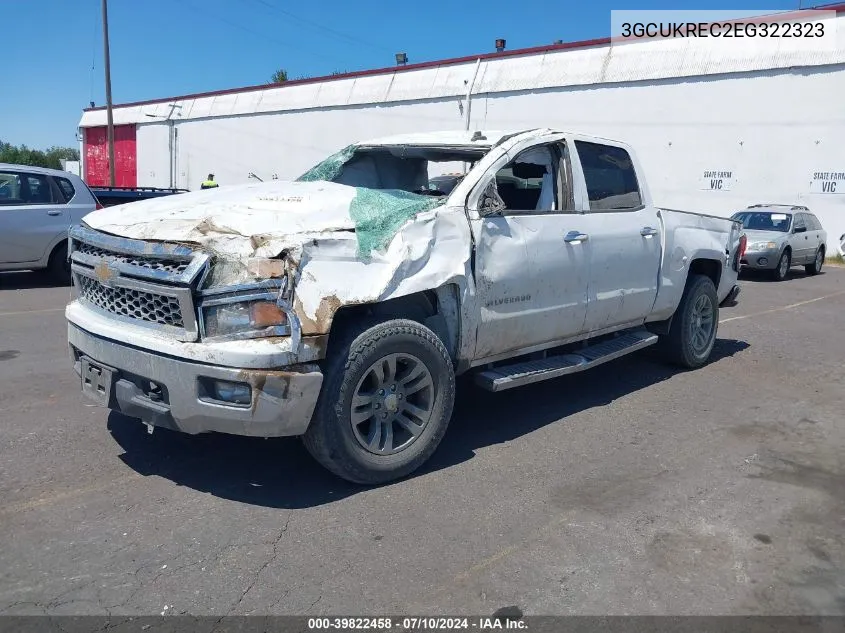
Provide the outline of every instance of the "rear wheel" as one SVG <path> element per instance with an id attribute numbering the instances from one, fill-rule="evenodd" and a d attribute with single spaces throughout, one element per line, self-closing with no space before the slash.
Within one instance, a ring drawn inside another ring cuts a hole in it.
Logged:
<path id="1" fill-rule="evenodd" d="M 70 284 L 71 278 L 71 270 L 66 243 L 62 243 L 53 250 L 48 263 L 48 274 L 56 281 L 63 284 Z"/>
<path id="2" fill-rule="evenodd" d="M 680 303 L 672 319 L 667 336 L 662 337 L 660 344 L 665 357 L 672 363 L 691 369 L 700 367 L 708 361 L 716 339 L 719 309 L 716 289 L 711 279 L 703 275 L 694 275 L 689 278 Z"/>
<path id="3" fill-rule="evenodd" d="M 786 277 L 791 264 L 791 253 L 787 248 L 782 254 L 775 269 L 771 271 L 772 278 L 776 281 L 783 281 Z"/>
<path id="4" fill-rule="evenodd" d="M 815 275 L 821 272 L 825 257 L 825 251 L 824 247 L 820 247 L 816 253 L 814 261 L 812 264 L 805 265 L 805 270 L 808 275 Z"/>
<path id="5" fill-rule="evenodd" d="M 354 483 L 369 484 L 384 483 L 410 474 L 430 458 L 444 435 L 452 413 L 455 390 L 455 378 L 451 360 L 442 342 L 433 331 L 413 321 L 398 319 L 360 328 L 352 332 L 333 350 L 325 368 L 324 384 L 314 417 L 304 437 L 306 448 L 322 465 L 337 475 Z"/>

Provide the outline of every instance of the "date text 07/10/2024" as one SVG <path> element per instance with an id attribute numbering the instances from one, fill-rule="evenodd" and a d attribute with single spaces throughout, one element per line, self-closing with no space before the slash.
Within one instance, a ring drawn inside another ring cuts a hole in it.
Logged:
<path id="1" fill-rule="evenodd" d="M 401 618 L 379 617 L 345 617 L 341 618 L 308 618 L 308 630 L 396 630 L 400 631 L 433 630 L 527 630 L 527 624 L 524 620 L 498 617 L 479 617 L 475 618 L 461 617 L 405 617 Z"/>

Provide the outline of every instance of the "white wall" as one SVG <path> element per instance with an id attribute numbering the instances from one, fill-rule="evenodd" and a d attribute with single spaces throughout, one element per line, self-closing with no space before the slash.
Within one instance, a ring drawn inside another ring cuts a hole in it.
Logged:
<path id="1" fill-rule="evenodd" d="M 60 161 L 62 169 L 63 170 L 78 176 L 80 175 L 80 161 L 73 160 L 69 160 L 61 159 Z"/>
<path id="2" fill-rule="evenodd" d="M 170 188 L 170 160 L 168 122 L 154 122 L 138 124 L 136 128 L 137 174 L 137 185 L 143 187 L 149 187 Z"/>
<path id="3" fill-rule="evenodd" d="M 645 170 L 653 197 L 659 206 L 726 215 L 753 203 L 803 204 L 816 213 L 829 233 L 829 253 L 845 229 L 845 186 L 835 194 L 811 193 L 810 185 L 814 171 L 845 171 L 845 64 L 834 67 L 803 68 L 797 71 L 767 71 L 746 75 L 731 75 L 544 91 L 474 97 L 473 118 L 477 127 L 497 129 L 539 124 L 624 140 L 634 146 Z M 703 190 L 710 182 L 702 178 L 704 170 L 732 171 L 730 191 Z"/>
<path id="4" fill-rule="evenodd" d="M 209 173 L 213 173 L 220 186 L 246 182 L 251 171 L 266 181 L 275 174 L 281 179 L 295 178 L 332 153 L 354 142 L 383 135 L 411 131 L 430 131 L 459 128 L 463 123 L 456 99 L 381 106 L 377 105 L 351 108 L 337 108 L 178 122 L 178 186 L 196 190 Z"/>
<path id="5" fill-rule="evenodd" d="M 170 158 L 166 123 L 149 118 L 169 116 L 174 102 L 176 186 L 196 189 L 210 171 L 222 186 L 246 182 L 250 171 L 262 178 L 293 178 L 329 154 L 354 141 L 400 132 L 462 128 L 466 89 L 473 85 L 472 128 L 477 129 L 552 127 L 617 138 L 635 145 L 658 205 L 726 215 L 755 202 L 803 203 L 817 213 L 828 231 L 830 248 L 845 230 L 845 181 L 835 194 L 810 192 L 813 171 L 845 172 L 845 37 L 816 41 L 770 38 L 728 40 L 686 38 L 621 45 L 555 49 L 529 54 L 482 59 L 474 85 L 476 63 L 468 61 L 297 84 L 115 108 L 115 123 L 138 123 L 138 185 L 168 187 Z M 711 191 L 704 171 L 731 171 L 727 190 Z M 104 110 L 85 111 L 80 126 L 105 125 Z M 845 14 L 830 14 L 829 31 L 845 30 Z"/>
<path id="6" fill-rule="evenodd" d="M 473 96 L 472 129 L 515 129 L 543 126 L 594 134 L 626 141 L 637 149 L 657 205 L 727 215 L 750 204 L 769 202 L 804 204 L 818 214 L 828 232 L 830 250 L 845 230 L 845 191 L 834 194 L 810 193 L 813 171 L 845 171 L 845 65 L 789 70 L 597 86 L 585 86 Z M 456 98 L 429 101 L 214 118 L 178 122 L 178 186 L 196 189 L 210 171 L 221 185 L 247 182 L 249 171 L 263 178 L 294 178 L 331 153 L 355 141 L 393 133 L 460 128 L 464 123 Z M 167 186 L 168 154 L 165 125 L 139 126 L 138 142 L 139 186 Z M 727 190 L 713 191 L 703 173 L 711 170 L 732 172 Z"/>

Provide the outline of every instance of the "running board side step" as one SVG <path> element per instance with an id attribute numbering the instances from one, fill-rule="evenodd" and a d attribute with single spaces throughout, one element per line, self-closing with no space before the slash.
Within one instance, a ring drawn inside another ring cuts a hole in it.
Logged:
<path id="1" fill-rule="evenodd" d="M 627 332 L 612 339 L 583 348 L 574 353 L 549 357 L 541 360 L 527 361 L 498 367 L 482 371 L 475 375 L 475 381 L 481 387 L 489 391 L 496 392 L 586 370 L 657 343 L 658 337 L 644 329 Z"/>

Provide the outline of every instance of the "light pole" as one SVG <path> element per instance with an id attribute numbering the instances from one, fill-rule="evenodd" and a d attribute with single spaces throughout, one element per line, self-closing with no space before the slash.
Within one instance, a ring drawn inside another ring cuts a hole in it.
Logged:
<path id="1" fill-rule="evenodd" d="M 104 50 L 105 84 L 106 96 L 107 118 L 108 161 L 109 167 L 109 186 L 115 187 L 115 163 L 114 140 L 114 130 L 112 106 L 109 43 L 108 29 L 107 0 L 102 0 L 102 11 Z"/>

